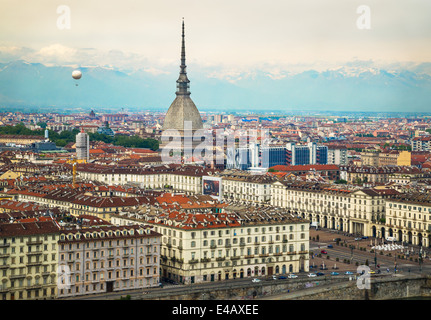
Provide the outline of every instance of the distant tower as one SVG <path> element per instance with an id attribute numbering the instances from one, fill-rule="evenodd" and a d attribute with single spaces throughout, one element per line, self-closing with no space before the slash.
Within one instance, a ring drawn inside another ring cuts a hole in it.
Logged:
<path id="1" fill-rule="evenodd" d="M 77 160 L 80 162 L 84 162 L 89 160 L 89 135 L 84 132 L 82 129 L 81 132 L 77 134 L 76 139 L 76 152 Z"/>
<path id="2" fill-rule="evenodd" d="M 193 134 L 197 130 L 203 128 L 203 123 L 199 112 L 196 106 L 190 97 L 189 84 L 190 82 L 187 76 L 186 68 L 185 49 L 185 43 L 184 20 L 182 21 L 182 36 L 181 57 L 181 61 L 179 77 L 177 81 L 177 86 L 176 97 L 169 108 L 164 119 L 163 130 L 174 130 L 180 134 L 182 141 L 184 141 L 184 130 L 191 129 Z"/>
<path id="3" fill-rule="evenodd" d="M 49 139 L 49 133 L 48 129 L 45 129 L 44 136 L 45 136 L 45 140 L 48 141 Z"/>

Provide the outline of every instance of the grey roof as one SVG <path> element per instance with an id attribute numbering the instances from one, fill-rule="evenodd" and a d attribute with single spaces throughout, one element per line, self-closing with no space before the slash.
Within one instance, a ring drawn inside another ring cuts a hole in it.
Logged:
<path id="1" fill-rule="evenodd" d="M 193 130 L 202 129 L 203 127 L 202 120 L 198 110 L 196 106 L 192 100 L 188 95 L 178 95 L 172 103 L 165 117 L 163 128 L 163 130 L 173 129 L 178 130 L 184 130 L 184 127 L 189 128 Z M 186 121 L 190 121 L 190 124 L 185 124 Z M 191 128 L 189 127 L 191 124 Z"/>

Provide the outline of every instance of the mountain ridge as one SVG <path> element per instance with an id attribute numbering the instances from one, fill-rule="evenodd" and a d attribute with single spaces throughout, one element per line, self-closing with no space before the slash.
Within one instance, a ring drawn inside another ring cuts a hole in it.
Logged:
<path id="1" fill-rule="evenodd" d="M 271 110 L 308 109 L 377 111 L 399 111 L 408 110 L 421 112 L 429 110 L 431 105 L 431 76 L 422 70 L 427 70 L 429 65 L 425 64 L 415 70 L 390 70 L 368 66 L 342 66 L 319 71 L 310 69 L 299 72 L 279 71 L 271 73 L 259 70 L 249 70 L 245 72 L 228 72 L 193 65 L 190 73 L 192 98 L 200 110 L 211 108 L 222 108 L 243 110 L 252 109 Z M 50 106 L 57 109 L 81 108 L 104 108 L 119 109 L 123 108 L 167 110 L 175 96 L 175 83 L 179 70 L 171 71 L 154 72 L 144 68 L 126 71 L 111 67 L 95 66 L 81 67 L 83 77 L 77 81 L 71 78 L 71 72 L 75 69 L 70 66 L 51 66 L 19 60 L 0 64 L 0 104 L 2 108 Z"/>

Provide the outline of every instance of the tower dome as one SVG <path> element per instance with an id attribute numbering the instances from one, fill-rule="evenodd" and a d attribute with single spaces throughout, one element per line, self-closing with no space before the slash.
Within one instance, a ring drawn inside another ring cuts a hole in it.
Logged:
<path id="1" fill-rule="evenodd" d="M 177 86 L 176 97 L 169 108 L 164 119 L 163 130 L 177 130 L 181 132 L 184 131 L 186 121 L 191 123 L 186 125 L 186 129 L 191 129 L 194 131 L 203 128 L 202 120 L 199 112 L 196 106 L 190 97 L 189 84 L 190 82 L 187 76 L 185 57 L 185 43 L 184 20 L 182 21 L 182 37 L 181 60 L 179 77 L 177 81 Z"/>

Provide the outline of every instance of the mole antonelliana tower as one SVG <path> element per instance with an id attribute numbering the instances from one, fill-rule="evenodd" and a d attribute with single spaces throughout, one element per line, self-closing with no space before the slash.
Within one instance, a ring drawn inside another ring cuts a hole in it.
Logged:
<path id="1" fill-rule="evenodd" d="M 199 129 L 203 129 L 202 119 L 196 106 L 190 97 L 190 82 L 187 76 L 186 68 L 185 49 L 185 43 L 184 20 L 182 21 L 182 36 L 181 57 L 181 61 L 179 77 L 177 83 L 176 97 L 170 106 L 167 112 L 164 120 L 163 129 L 164 131 L 169 130 L 174 130 L 180 134 L 182 140 L 184 142 L 185 130 L 190 129 L 194 132 Z M 192 134 L 189 131 L 188 134 Z"/>

